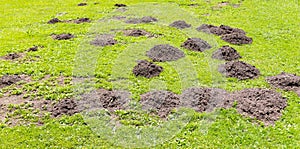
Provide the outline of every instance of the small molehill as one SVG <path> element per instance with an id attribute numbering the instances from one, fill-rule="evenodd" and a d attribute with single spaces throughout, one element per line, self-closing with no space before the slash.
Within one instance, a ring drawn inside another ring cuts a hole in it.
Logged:
<path id="1" fill-rule="evenodd" d="M 75 114 L 76 113 L 81 112 L 77 109 L 77 105 L 76 101 L 75 101 L 71 99 L 66 99 L 62 100 L 55 104 L 51 110 L 52 114 L 54 117 L 58 117 L 64 115 L 68 115 L 70 116 Z"/>
<path id="2" fill-rule="evenodd" d="M 55 35 L 55 34 L 51 36 L 54 40 L 68 40 L 74 38 L 75 36 L 69 33 L 65 34 L 61 34 Z"/>
<path id="3" fill-rule="evenodd" d="M 127 7 L 127 5 L 123 4 L 116 4 L 113 6 L 120 7 Z"/>
<path id="4" fill-rule="evenodd" d="M 242 58 L 238 52 L 233 48 L 227 45 L 225 46 L 223 46 L 213 53 L 212 58 L 222 60 L 230 61 L 234 60 L 238 60 L 238 59 Z"/>
<path id="5" fill-rule="evenodd" d="M 189 24 L 182 20 L 177 20 L 179 21 L 175 21 L 168 26 L 174 27 L 180 29 L 190 28 L 191 26 L 191 24 Z"/>
<path id="6" fill-rule="evenodd" d="M 59 23 L 64 21 L 61 21 L 61 20 L 57 18 L 54 18 L 50 20 L 46 23 L 50 24 L 54 24 Z"/>
<path id="7" fill-rule="evenodd" d="M 157 62 L 174 61 L 179 59 L 185 57 L 185 56 L 184 52 L 183 52 L 177 48 L 174 47 L 168 44 L 163 44 L 161 45 L 157 45 L 152 48 L 148 51 L 147 51 L 146 55 L 154 61 Z"/>
<path id="8" fill-rule="evenodd" d="M 88 4 L 86 3 L 80 3 L 76 6 L 86 6 Z"/>
<path id="9" fill-rule="evenodd" d="M 276 91 L 265 89 L 243 89 L 245 90 L 238 91 L 233 93 L 233 97 L 237 102 L 237 108 L 238 112 L 244 115 L 260 120 L 266 124 L 267 125 L 272 124 L 281 117 L 283 109 L 287 106 L 287 100 L 278 93 Z"/>
<path id="10" fill-rule="evenodd" d="M 78 18 L 80 19 L 70 20 L 70 21 L 75 23 L 77 24 L 84 23 L 88 23 L 92 21 L 88 18 Z"/>
<path id="11" fill-rule="evenodd" d="M 163 71 L 163 67 L 157 65 L 151 62 L 149 62 L 145 60 L 141 60 L 141 62 L 140 60 L 136 66 L 135 66 L 133 70 L 133 74 L 136 76 L 142 76 L 147 78 L 151 78 L 154 77 L 159 76 L 159 74 Z"/>
<path id="12" fill-rule="evenodd" d="M 219 72 L 224 74 L 227 77 L 234 77 L 240 80 L 251 79 L 258 77 L 260 74 L 260 72 L 256 67 L 241 61 L 229 61 L 231 62 L 227 62 L 224 64 L 219 66 Z"/>
<path id="13" fill-rule="evenodd" d="M 32 47 L 28 49 L 27 48 L 27 52 L 33 52 L 38 51 L 39 47 L 38 46 L 34 46 Z"/>
<path id="14" fill-rule="evenodd" d="M 233 33 L 231 34 L 227 34 L 222 36 L 221 39 L 229 43 L 238 45 L 245 44 L 251 44 L 253 42 L 252 38 L 248 37 L 244 34 L 240 33 Z"/>
<path id="15" fill-rule="evenodd" d="M 206 50 L 211 48 L 211 46 L 206 41 L 199 38 L 188 38 L 181 46 L 187 49 L 194 51 L 202 52 Z"/>
<path id="16" fill-rule="evenodd" d="M 18 82 L 22 80 L 21 76 L 17 75 L 5 75 L 1 77 L 0 80 L 0 88 L 2 88 L 8 86 L 9 86 Z"/>
<path id="17" fill-rule="evenodd" d="M 117 44 L 117 42 L 114 38 L 114 35 L 104 34 L 105 35 L 100 35 L 96 37 L 93 41 L 90 42 L 90 44 L 97 46 L 108 46 Z"/>
<path id="18" fill-rule="evenodd" d="M 22 53 L 10 53 L 2 57 L 4 60 L 13 60 L 21 58 L 24 56 Z"/>
<path id="19" fill-rule="evenodd" d="M 140 98 L 141 96 L 140 104 L 141 102 L 142 106 L 143 109 L 148 111 L 154 113 L 163 118 L 165 118 L 170 114 L 171 110 L 175 109 L 180 103 L 179 97 L 178 95 L 168 91 L 153 91 L 141 95 Z"/>
<path id="20" fill-rule="evenodd" d="M 233 28 L 229 26 L 224 25 L 216 26 L 208 24 L 202 24 L 201 26 L 196 29 L 199 31 L 201 31 L 207 33 L 211 33 L 219 36 L 223 35 L 237 33 L 246 35 L 244 34 L 246 34 L 244 30 L 236 28 Z"/>
<path id="21" fill-rule="evenodd" d="M 131 24 L 136 24 L 145 23 L 149 23 L 159 21 L 155 18 L 150 16 L 146 16 L 142 18 L 132 18 L 125 21 L 126 23 Z"/>
<path id="22" fill-rule="evenodd" d="M 268 77 L 266 79 L 267 82 L 271 85 L 276 88 L 278 88 L 289 91 L 294 91 L 300 96 L 298 93 L 300 90 L 300 76 L 298 76 L 295 74 L 291 74 L 283 72 L 282 73 L 276 76 Z"/>
<path id="23" fill-rule="evenodd" d="M 214 88 L 190 88 L 185 90 L 184 90 L 180 97 L 182 106 L 194 109 L 195 111 L 202 112 L 206 111 L 209 112 L 213 111 L 216 108 L 227 108 L 231 107 L 233 102 L 230 99 L 230 94 L 225 91 L 225 90 Z"/>
<path id="24" fill-rule="evenodd" d="M 123 32 L 125 36 L 131 36 L 135 37 L 144 36 L 150 36 L 152 35 L 148 32 L 144 30 L 138 29 L 131 29 L 127 30 L 124 30 Z"/>
<path id="25" fill-rule="evenodd" d="M 48 24 L 64 23 L 73 23 L 77 24 L 84 23 L 88 23 L 92 21 L 88 18 L 81 18 L 70 20 L 59 20 L 58 18 L 54 18 L 50 20 L 49 19 Z"/>

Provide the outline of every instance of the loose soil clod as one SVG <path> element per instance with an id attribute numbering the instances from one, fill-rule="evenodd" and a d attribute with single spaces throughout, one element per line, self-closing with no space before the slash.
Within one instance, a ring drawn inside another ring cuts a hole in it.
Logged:
<path id="1" fill-rule="evenodd" d="M 145 60 L 141 60 L 141 62 L 140 60 L 136 66 L 135 66 L 133 70 L 133 74 L 136 76 L 142 76 L 147 78 L 151 78 L 154 77 L 159 76 L 159 75 L 163 70 L 163 68 L 162 67 L 155 64 L 147 61 Z"/>
<path id="2" fill-rule="evenodd" d="M 116 4 L 113 6 L 120 7 L 127 7 L 127 5 L 123 4 Z"/>
<path id="3" fill-rule="evenodd" d="M 86 6 L 88 4 L 86 3 L 80 3 L 76 6 Z"/>
<path id="4" fill-rule="evenodd" d="M 223 46 L 213 53 L 212 58 L 222 60 L 230 61 L 234 60 L 238 60 L 238 59 L 242 58 L 238 52 L 233 48 L 227 45 L 225 46 Z"/>
<path id="5" fill-rule="evenodd" d="M 240 45 L 243 44 L 251 44 L 253 42 L 252 38 L 248 37 L 244 34 L 238 33 L 234 33 L 230 34 L 227 34 L 222 36 L 221 39 L 229 43 L 234 44 Z"/>
<path id="6" fill-rule="evenodd" d="M 148 51 L 147 51 L 146 55 L 154 61 L 158 62 L 173 61 L 177 60 L 181 58 L 185 57 L 185 56 L 184 52 L 183 52 L 177 48 L 174 47 L 168 44 L 164 44 L 160 45 L 157 45 L 152 48 Z"/>
<path id="7" fill-rule="evenodd" d="M 126 23 L 131 24 L 136 24 L 145 23 L 149 23 L 159 21 L 155 18 L 150 16 L 146 16 L 142 18 L 132 18 L 125 21 Z"/>
<path id="8" fill-rule="evenodd" d="M 180 105 L 180 100 L 178 95 L 168 91 L 153 91 L 141 95 L 140 97 L 141 97 L 140 103 L 142 104 L 142 108 L 150 112 L 153 112 L 159 116 L 163 118 L 166 118 L 170 112 L 178 106 Z"/>
<path id="9" fill-rule="evenodd" d="M 202 52 L 206 50 L 211 48 L 211 46 L 205 41 L 199 38 L 188 38 L 181 46 L 187 49 L 195 51 Z"/>
<path id="10" fill-rule="evenodd" d="M 216 108 L 229 108 L 231 107 L 233 102 L 230 99 L 230 94 L 225 91 L 225 90 L 213 88 L 190 88 L 183 91 L 183 92 L 180 96 L 182 106 L 194 109 L 195 111 L 202 112 L 206 111 L 209 112 L 213 111 Z"/>
<path id="11" fill-rule="evenodd" d="M 2 88 L 8 86 L 9 86 L 18 82 L 22 80 L 21 76 L 17 75 L 4 75 L 4 76 L 0 78 L 0 88 Z"/>
<path id="12" fill-rule="evenodd" d="M 117 41 L 115 40 L 113 35 L 105 34 L 104 35 L 100 35 L 96 37 L 93 41 L 90 42 L 91 45 L 100 46 L 108 46 L 117 44 Z"/>
<path id="13" fill-rule="evenodd" d="M 276 91 L 265 89 L 243 89 L 245 90 L 238 91 L 233 93 L 233 97 L 237 102 L 237 108 L 238 112 L 244 115 L 260 120 L 266 124 L 267 125 L 274 124 L 274 122 L 280 118 L 282 114 L 281 114 L 283 110 L 287 105 L 287 100 L 281 96 L 281 94 L 276 92 Z"/>
<path id="14" fill-rule="evenodd" d="M 241 61 L 229 61 L 231 62 L 227 62 L 224 64 L 219 66 L 219 72 L 224 74 L 227 77 L 234 77 L 240 80 L 251 79 L 258 77 L 260 74 L 260 72 L 256 67 Z"/>
<path id="15" fill-rule="evenodd" d="M 300 90 L 300 76 L 298 76 L 295 74 L 291 74 L 283 72 L 282 73 L 276 76 L 268 77 L 266 79 L 267 82 L 271 85 L 276 88 L 278 88 L 289 91 L 294 91 L 300 96 L 299 92 Z"/>
<path id="16" fill-rule="evenodd" d="M 77 24 L 89 22 L 90 22 L 92 21 L 88 18 L 81 18 L 74 20 L 70 20 Z"/>
<path id="17" fill-rule="evenodd" d="M 148 32 L 144 30 L 136 29 L 130 29 L 128 30 L 124 30 L 124 35 L 129 36 L 139 37 L 140 36 L 148 36 L 152 35 Z"/>
<path id="18" fill-rule="evenodd" d="M 69 33 L 68 34 L 64 34 L 54 35 L 56 34 L 52 35 L 52 37 L 53 39 L 58 40 L 66 40 L 74 38 L 75 36 Z"/>
<path id="19" fill-rule="evenodd" d="M 3 57 L 1 57 L 5 60 L 14 60 L 22 57 L 24 56 L 20 53 L 10 53 L 8 54 Z"/>
<path id="20" fill-rule="evenodd" d="M 34 46 L 32 47 L 28 49 L 27 48 L 27 52 L 33 52 L 38 51 L 39 46 L 38 48 L 38 46 Z"/>
<path id="21" fill-rule="evenodd" d="M 46 23 L 50 24 L 54 24 L 62 22 L 64 21 L 62 21 L 57 18 L 54 18 L 50 20 Z"/>
<path id="22" fill-rule="evenodd" d="M 174 27 L 180 29 L 190 28 L 191 26 L 191 24 L 187 24 L 186 22 L 182 20 L 177 20 L 179 21 L 176 21 L 170 24 L 169 26 Z"/>
<path id="23" fill-rule="evenodd" d="M 70 116 L 75 114 L 76 113 L 80 112 L 79 110 L 78 112 L 77 105 L 76 101 L 75 101 L 71 99 L 65 99 L 63 100 L 62 100 L 55 104 L 51 110 L 52 114 L 54 117 L 58 117 L 64 115 L 68 115 Z"/>

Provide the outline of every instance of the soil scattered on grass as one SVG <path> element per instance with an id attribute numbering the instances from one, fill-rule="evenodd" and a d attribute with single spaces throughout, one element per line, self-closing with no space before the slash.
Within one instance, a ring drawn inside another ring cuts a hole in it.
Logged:
<path id="1" fill-rule="evenodd" d="M 216 59 L 229 61 L 236 60 L 242 58 L 238 52 L 233 48 L 227 45 L 225 46 L 223 46 L 213 53 L 212 58 Z"/>
<path id="2" fill-rule="evenodd" d="M 75 36 L 69 33 L 65 34 L 59 34 L 57 35 L 55 34 L 51 36 L 54 40 L 68 40 L 74 38 Z"/>
<path id="3" fill-rule="evenodd" d="M 0 88 L 2 88 L 8 86 L 9 86 L 18 82 L 22 80 L 22 77 L 18 75 L 4 75 L 4 76 L 0 78 Z"/>
<path id="4" fill-rule="evenodd" d="M 195 51 L 202 52 L 206 50 L 211 48 L 211 46 L 205 41 L 199 38 L 188 38 L 181 46 L 187 49 Z"/>
<path id="5" fill-rule="evenodd" d="M 233 93 L 233 97 L 237 102 L 237 108 L 238 112 L 244 115 L 260 120 L 266 124 L 267 125 L 272 124 L 281 117 L 283 109 L 287 106 L 287 100 L 281 96 L 281 94 L 276 92 L 276 91 L 265 89 L 243 89 L 245 90 L 238 91 Z"/>
<path id="6" fill-rule="evenodd" d="M 54 18 L 50 20 L 46 23 L 50 24 L 54 24 L 59 23 L 64 21 L 61 21 L 61 20 L 57 18 Z"/>
<path id="7" fill-rule="evenodd" d="M 186 22 L 182 20 L 177 20 L 179 21 L 176 21 L 170 24 L 169 26 L 174 27 L 179 29 L 190 28 L 191 26 L 191 24 L 187 24 Z"/>
<path id="8" fill-rule="evenodd" d="M 166 118 L 171 111 L 173 109 L 180 105 L 179 95 L 178 97 L 178 95 L 168 91 L 153 91 L 141 95 L 140 103 L 142 104 L 142 108 L 147 111 L 152 112 L 163 118 Z"/>
<path id="9" fill-rule="evenodd" d="M 80 3 L 76 6 L 86 6 L 88 4 L 86 3 Z"/>
<path id="10" fill-rule="evenodd" d="M 253 42 L 252 38 L 248 37 L 244 34 L 238 33 L 233 33 L 231 34 L 227 34 L 222 36 L 221 39 L 229 43 L 238 45 L 245 44 L 251 44 Z"/>
<path id="11" fill-rule="evenodd" d="M 159 74 L 163 71 L 163 67 L 157 65 L 151 62 L 149 62 L 145 60 L 140 60 L 136 66 L 135 66 L 133 70 L 133 74 L 136 76 L 144 76 L 142 77 L 150 78 L 154 77 L 159 76 Z"/>
<path id="12" fill-rule="evenodd" d="M 179 59 L 185 57 L 185 56 L 184 52 L 183 52 L 177 48 L 174 47 L 168 44 L 163 44 L 161 45 L 157 45 L 150 49 L 150 50 L 146 52 L 146 55 L 154 61 L 157 62 L 174 61 Z"/>
<path id="13" fill-rule="evenodd" d="M 227 62 L 224 64 L 219 66 L 219 72 L 224 74 L 227 77 L 234 77 L 240 80 L 251 79 L 258 77 L 260 74 L 260 72 L 256 67 L 241 61 L 229 61 L 231 62 Z"/>
<path id="14" fill-rule="evenodd" d="M 132 18 L 125 21 L 126 23 L 131 24 L 136 24 L 145 23 L 149 23 L 159 21 L 155 18 L 150 16 L 146 16 L 142 18 Z"/>
<path id="15" fill-rule="evenodd" d="M 48 24 L 64 23 L 74 23 L 78 24 L 83 23 L 88 23 L 92 21 L 88 18 L 81 18 L 70 20 L 59 20 L 58 18 L 54 18 L 50 20 L 49 19 Z"/>
<path id="16" fill-rule="evenodd" d="M 38 46 L 34 46 L 32 47 L 28 49 L 27 48 L 27 52 L 33 52 L 38 51 L 39 46 L 38 48 Z"/>
<path id="17" fill-rule="evenodd" d="M 116 110 L 125 110 L 129 105 L 131 93 L 126 91 L 121 91 L 115 90 L 111 91 L 103 89 L 100 89 L 87 94 L 85 94 L 83 95 L 81 100 L 78 101 L 80 106 L 79 109 L 79 111 L 88 110 L 106 109 L 112 112 Z"/>
<path id="18" fill-rule="evenodd" d="M 77 109 L 77 105 L 76 101 L 75 101 L 71 99 L 66 99 L 62 100 L 55 104 L 51 110 L 52 114 L 54 117 L 58 117 L 64 115 L 68 115 L 70 116 L 75 114 L 76 113 L 81 112 Z"/>
<path id="19" fill-rule="evenodd" d="M 180 96 L 181 104 L 182 106 L 194 109 L 195 111 L 202 112 L 206 111 L 209 112 L 213 111 L 216 108 L 229 108 L 231 107 L 233 102 L 230 99 L 230 94 L 225 91 L 225 90 L 213 88 L 190 88 L 185 90 L 184 90 L 182 94 Z"/>
<path id="20" fill-rule="evenodd" d="M 224 25 L 220 25 L 219 27 L 212 25 L 206 24 L 202 24 L 201 26 L 196 29 L 199 31 L 201 31 L 207 33 L 211 33 L 219 36 L 224 35 L 236 33 L 245 35 L 246 34 L 244 30 L 236 28 L 233 28 L 229 26 Z"/>
<path id="21" fill-rule="evenodd" d="M 120 7 L 127 7 L 127 5 L 123 4 L 116 4 L 113 6 Z"/>
<path id="22" fill-rule="evenodd" d="M 123 32 L 125 36 L 132 36 L 136 37 L 143 36 L 150 36 L 152 35 L 148 32 L 144 30 L 136 29 L 131 29 L 127 30 L 124 30 Z"/>
<path id="23" fill-rule="evenodd" d="M 114 35 L 106 34 L 102 35 L 100 35 L 96 37 L 93 41 L 90 42 L 90 44 L 97 46 L 108 46 L 117 44 L 117 42 L 114 38 Z"/>
<path id="24" fill-rule="evenodd" d="M 300 76 L 298 76 L 295 74 L 291 74 L 283 72 L 282 73 L 276 76 L 268 77 L 266 79 L 267 82 L 271 85 L 276 88 L 278 88 L 289 91 L 294 91 L 300 96 L 299 92 L 300 90 Z"/>
<path id="25" fill-rule="evenodd" d="M 10 53 L 2 57 L 4 60 L 13 60 L 18 59 L 23 57 L 25 55 L 22 53 Z"/>
<path id="26" fill-rule="evenodd" d="M 78 18 L 80 19 L 72 20 L 71 21 L 77 24 L 84 23 L 86 23 L 87 21 L 87 23 L 92 21 L 88 18 Z"/>

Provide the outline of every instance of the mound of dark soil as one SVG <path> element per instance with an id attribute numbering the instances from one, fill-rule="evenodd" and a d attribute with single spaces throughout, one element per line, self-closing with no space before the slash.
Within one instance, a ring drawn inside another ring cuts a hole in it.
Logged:
<path id="1" fill-rule="evenodd" d="M 223 46 L 213 53 L 212 58 L 216 59 L 229 61 L 236 60 L 242 58 L 238 52 L 233 48 L 227 45 L 225 46 Z"/>
<path id="2" fill-rule="evenodd" d="M 22 80 L 22 78 L 18 75 L 4 75 L 4 76 L 0 78 L 0 88 L 2 88 L 16 83 Z"/>
<path id="3" fill-rule="evenodd" d="M 28 49 L 27 48 L 27 52 L 33 52 L 38 51 L 39 48 L 39 46 L 34 46 L 32 47 Z M 42 49 L 43 47 L 44 46 L 40 46 Z"/>
<path id="4" fill-rule="evenodd" d="M 227 62 L 224 64 L 219 66 L 219 72 L 223 73 L 225 76 L 230 77 L 234 77 L 240 79 L 238 80 L 252 79 L 258 77 L 260 74 L 260 72 L 256 67 L 241 61 L 229 61 L 231 62 Z"/>
<path id="5" fill-rule="evenodd" d="M 70 20 L 77 24 L 89 22 L 90 22 L 92 21 L 88 18 L 81 18 L 74 20 Z"/>
<path id="6" fill-rule="evenodd" d="M 211 48 L 211 46 L 205 41 L 199 38 L 188 38 L 181 46 L 187 49 L 195 51 L 202 52 L 206 50 Z"/>
<path id="7" fill-rule="evenodd" d="M 52 38 L 56 40 L 66 40 L 74 38 L 75 36 L 69 33 L 66 34 L 52 35 Z"/>
<path id="8" fill-rule="evenodd" d="M 113 35 L 105 34 L 104 35 L 100 35 L 96 37 L 93 41 L 90 42 L 90 44 L 97 46 L 108 46 L 117 44 L 117 41 L 115 40 Z"/>
<path id="9" fill-rule="evenodd" d="M 58 117 L 64 115 L 68 115 L 70 116 L 75 114 L 76 113 L 80 112 L 79 110 L 78 112 L 77 105 L 76 101 L 69 99 L 65 99 L 63 100 L 62 100 L 55 104 L 51 110 L 52 114 L 54 117 Z"/>
<path id="10" fill-rule="evenodd" d="M 147 51 L 146 55 L 154 61 L 158 62 L 173 61 L 177 60 L 184 57 L 185 56 L 184 52 L 183 52 L 177 48 L 174 47 L 168 44 L 163 44 L 161 45 L 157 45 L 152 48 L 148 51 Z"/>
<path id="11" fill-rule="evenodd" d="M 171 110 L 177 107 L 180 103 L 179 96 L 171 92 L 167 91 L 153 91 L 141 95 L 140 97 L 141 97 L 140 103 L 142 104 L 142 108 L 147 111 L 152 112 L 163 118 L 167 117 Z"/>
<path id="12" fill-rule="evenodd" d="M 268 124 L 266 125 L 272 124 L 281 117 L 283 109 L 287 106 L 287 100 L 281 96 L 281 94 L 276 92 L 276 91 L 265 89 L 243 89 L 245 90 L 238 91 L 233 93 L 233 97 L 237 102 L 237 108 L 238 112 L 244 115 L 260 120 L 266 124 Z"/>
<path id="13" fill-rule="evenodd" d="M 234 33 L 230 34 L 227 34 L 222 36 L 221 39 L 229 43 L 234 44 L 240 45 L 243 44 L 251 44 L 253 42 L 252 38 L 248 37 L 244 34 L 238 33 Z"/>
<path id="14" fill-rule="evenodd" d="M 152 35 L 148 32 L 144 30 L 138 29 L 130 29 L 128 30 L 124 30 L 124 35 L 129 36 L 139 37 L 140 36 L 148 36 Z"/>
<path id="15" fill-rule="evenodd" d="M 123 4 L 116 4 L 113 6 L 120 7 L 127 7 L 127 5 Z"/>
<path id="16" fill-rule="evenodd" d="M 103 89 L 99 89 L 99 90 L 86 94 L 82 96 L 82 100 L 79 101 L 80 107 L 79 106 L 80 111 L 85 110 L 104 109 L 108 109 L 106 110 L 112 111 L 124 109 L 125 109 L 130 105 L 128 105 L 131 99 L 130 98 L 131 94 L 129 92 L 125 91 L 119 91 L 115 90 L 111 91 Z"/>
<path id="17" fill-rule="evenodd" d="M 57 18 L 54 18 L 50 20 L 46 23 L 51 24 L 53 24 L 61 22 L 63 22 Z"/>
<path id="18" fill-rule="evenodd" d="M 195 111 L 202 112 L 206 111 L 210 112 L 214 110 L 216 108 L 227 108 L 231 107 L 233 102 L 230 99 L 230 94 L 225 91 L 226 90 L 211 88 L 191 88 L 184 90 L 180 97 L 181 104 L 182 106 L 194 109 Z"/>
<path id="19" fill-rule="evenodd" d="M 76 6 L 86 6 L 88 4 L 86 3 L 80 3 Z"/>
<path id="20" fill-rule="evenodd" d="M 220 27 L 216 26 L 207 24 L 202 24 L 201 26 L 197 28 L 198 31 L 202 31 L 206 33 L 211 33 L 219 36 L 222 35 L 237 33 L 246 35 L 244 34 L 247 34 L 242 29 L 234 28 L 233 28 L 229 26 L 223 25 L 218 26 Z"/>
<path id="21" fill-rule="evenodd" d="M 177 20 L 179 21 L 176 21 L 170 24 L 169 26 L 174 27 L 179 29 L 190 28 L 191 26 L 191 24 L 187 24 L 186 22 L 182 20 Z"/>
<path id="22" fill-rule="evenodd" d="M 276 76 L 268 77 L 266 79 L 267 82 L 271 85 L 276 88 L 278 88 L 289 91 L 296 91 L 300 90 L 300 76 L 298 76 L 295 74 L 291 74 L 283 72 L 282 73 Z M 299 95 L 300 97 L 300 94 Z"/>
<path id="23" fill-rule="evenodd" d="M 20 53 L 10 53 L 8 54 L 3 57 L 2 58 L 6 60 L 14 60 L 22 57 L 24 56 Z"/>
<path id="24" fill-rule="evenodd" d="M 125 21 L 126 23 L 131 24 L 136 24 L 145 23 L 149 23 L 159 21 L 155 18 L 150 16 L 146 16 L 142 18 L 132 18 Z"/>
<path id="25" fill-rule="evenodd" d="M 156 76 L 160 76 L 159 75 L 163 70 L 163 68 L 162 67 L 155 64 L 147 61 L 145 60 L 141 60 L 141 62 L 140 60 L 136 66 L 135 66 L 133 70 L 133 74 L 136 76 L 142 76 L 147 78 L 151 78 Z"/>

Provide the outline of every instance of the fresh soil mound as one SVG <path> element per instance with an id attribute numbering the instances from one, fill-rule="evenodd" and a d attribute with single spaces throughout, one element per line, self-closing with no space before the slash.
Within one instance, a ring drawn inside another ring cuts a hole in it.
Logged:
<path id="1" fill-rule="evenodd" d="M 154 113 L 163 118 L 167 117 L 171 110 L 175 108 L 180 104 L 180 100 L 178 95 L 168 91 L 153 91 L 141 95 L 140 97 L 141 97 L 140 103 L 142 104 L 142 108 L 145 110 L 147 110 Z"/>
<path id="2" fill-rule="evenodd" d="M 212 58 L 216 59 L 229 61 L 236 60 L 242 58 L 238 52 L 233 48 L 227 45 L 225 46 L 223 46 L 213 53 Z"/>
<path id="3" fill-rule="evenodd" d="M 158 62 L 173 61 L 177 60 L 184 57 L 185 56 L 184 52 L 183 52 L 177 48 L 174 47 L 168 44 L 163 44 L 161 45 L 157 45 L 152 48 L 148 51 L 147 51 L 146 55 L 154 61 Z"/>
<path id="4" fill-rule="evenodd" d="M 180 97 L 181 103 L 182 106 L 194 109 L 195 111 L 202 112 L 206 111 L 209 112 L 213 111 L 216 108 L 228 108 L 232 106 L 232 102 L 230 99 L 230 94 L 225 91 L 225 90 L 213 88 L 191 88 L 184 90 Z"/>
<path id="5" fill-rule="evenodd" d="M 4 76 L 0 78 L 0 88 L 2 88 L 8 86 L 9 86 L 18 82 L 22 80 L 21 76 L 17 75 L 4 75 Z"/>
<path id="6" fill-rule="evenodd" d="M 205 41 L 199 38 L 188 38 L 181 46 L 187 49 L 195 51 L 202 52 L 206 50 L 211 48 L 211 46 Z"/>
<path id="7" fill-rule="evenodd" d="M 227 62 L 224 64 L 219 66 L 219 72 L 224 74 L 227 77 L 234 77 L 240 79 L 238 80 L 252 79 L 258 77 L 260 74 L 260 72 L 256 67 L 241 61 L 229 61 L 231 62 Z"/>
<path id="8" fill-rule="evenodd" d="M 238 33 L 234 33 L 230 34 L 227 34 L 222 36 L 221 39 L 229 43 L 234 44 L 240 45 L 243 44 L 251 44 L 253 42 L 252 38 L 248 37 L 244 34 Z"/>
<path id="9" fill-rule="evenodd" d="M 62 21 L 57 18 L 54 18 L 50 20 L 46 23 L 50 24 L 54 24 L 62 22 Z"/>
<path id="10" fill-rule="evenodd" d="M 271 85 L 276 88 L 278 88 L 289 91 L 296 91 L 296 92 L 300 90 L 300 76 L 298 76 L 295 74 L 291 74 L 283 72 L 282 73 L 276 76 L 268 77 L 266 79 L 267 82 Z M 299 95 L 300 97 L 300 94 Z"/>
<path id="11" fill-rule="evenodd" d="M 91 22 L 91 20 L 89 18 L 79 18 L 79 19 L 73 20 L 74 23 L 76 23 L 76 24 L 85 23 L 87 22 L 88 23 L 88 22 Z M 72 21 L 72 20 L 71 21 Z"/>
<path id="12" fill-rule="evenodd" d="M 79 110 L 78 112 L 77 105 L 76 101 L 69 99 L 65 99 L 63 100 L 62 100 L 55 104 L 51 110 L 52 114 L 54 117 L 58 117 L 64 115 L 68 115 L 70 116 L 75 114 L 76 113 L 80 112 Z"/>
<path id="13" fill-rule="evenodd" d="M 88 4 L 86 3 L 80 3 L 76 6 L 86 6 Z"/>
<path id="14" fill-rule="evenodd" d="M 142 76 L 147 78 L 151 78 L 154 77 L 159 76 L 159 74 L 163 71 L 163 67 L 157 65 L 151 62 L 149 62 L 145 60 L 141 60 L 141 62 L 140 60 L 136 66 L 135 66 L 133 70 L 133 74 L 136 76 Z"/>
<path id="15" fill-rule="evenodd" d="M 105 34 L 104 35 L 100 35 L 96 37 L 93 41 L 90 42 L 90 44 L 97 46 L 108 46 L 117 44 L 117 41 L 115 40 L 113 35 Z"/>
<path id="16" fill-rule="evenodd" d="M 23 55 L 19 53 L 10 53 L 6 55 L 3 57 L 3 59 L 8 60 L 14 60 L 22 57 Z"/>
<path id="17" fill-rule="evenodd" d="M 179 21 L 176 21 L 170 24 L 169 26 L 174 27 L 179 29 L 190 28 L 191 26 L 191 24 L 187 24 L 186 22 L 182 20 L 177 20 Z"/>
<path id="18" fill-rule="evenodd" d="M 75 36 L 69 33 L 67 34 L 62 34 L 56 35 L 52 35 L 52 38 L 56 40 L 66 40 L 74 38 Z"/>
<path id="19" fill-rule="evenodd" d="M 242 29 L 234 28 L 233 28 L 229 26 L 224 25 L 220 25 L 219 27 L 212 25 L 206 24 L 202 24 L 201 26 L 196 29 L 199 31 L 201 31 L 207 33 L 211 33 L 219 36 L 224 35 L 236 33 L 245 35 L 246 33 Z"/>
<path id="20" fill-rule="evenodd" d="M 104 109 L 108 109 L 106 110 L 112 111 L 124 109 L 125 109 L 130 105 L 128 105 L 131 99 L 130 98 L 131 94 L 129 92 L 125 91 L 119 91 L 115 90 L 111 91 L 103 89 L 99 89 L 99 90 L 83 95 L 81 100 L 79 102 L 80 108 L 79 106 L 80 111 L 85 110 Z"/>
<path id="21" fill-rule="evenodd" d="M 120 7 L 127 7 L 127 5 L 123 4 L 116 4 L 113 6 Z"/>
<path id="22" fill-rule="evenodd" d="M 238 112 L 244 115 L 260 120 L 266 124 L 268 124 L 266 125 L 272 124 L 281 117 L 283 109 L 287 106 L 287 100 L 281 96 L 281 94 L 276 92 L 276 91 L 265 89 L 243 89 L 245 90 L 238 91 L 233 93 L 233 97 L 237 102 L 237 108 Z"/>
<path id="23" fill-rule="evenodd" d="M 148 32 L 144 30 L 136 29 L 128 29 L 130 30 L 126 30 L 123 32 L 125 36 L 131 36 L 135 37 L 144 36 L 148 36 L 152 35 Z"/>
<path id="24" fill-rule="evenodd" d="M 159 21 L 155 18 L 150 16 L 146 16 L 142 18 L 132 18 L 125 21 L 126 23 L 131 24 L 136 24 L 145 23 L 149 23 Z"/>

